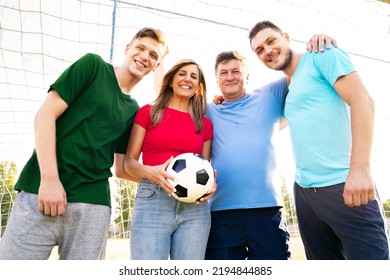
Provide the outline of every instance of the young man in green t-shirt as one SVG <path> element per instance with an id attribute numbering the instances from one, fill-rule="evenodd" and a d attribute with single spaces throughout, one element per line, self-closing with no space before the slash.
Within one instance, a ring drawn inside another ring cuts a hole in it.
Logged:
<path id="1" fill-rule="evenodd" d="M 115 166 L 122 167 L 130 129 L 136 112 L 139 108 L 138 103 L 128 93 L 150 72 L 158 66 L 162 58 L 165 45 L 162 32 L 152 28 L 144 28 L 137 32 L 125 49 L 125 58 L 122 64 L 116 67 L 102 60 L 100 56 L 93 54 L 86 54 L 64 71 L 50 88 L 47 96 L 35 117 L 35 150 L 23 169 L 15 187 L 19 192 L 16 197 L 11 216 L 0 244 L 0 259 L 48 259 L 54 246 L 59 245 L 59 259 L 104 259 L 111 211 L 109 182 L 115 154 Z"/>

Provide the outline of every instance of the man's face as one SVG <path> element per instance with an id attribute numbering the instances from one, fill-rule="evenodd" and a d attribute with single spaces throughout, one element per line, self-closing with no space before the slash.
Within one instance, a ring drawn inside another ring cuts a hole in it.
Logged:
<path id="1" fill-rule="evenodd" d="M 132 43 L 127 45 L 125 51 L 127 58 L 128 69 L 130 74 L 138 78 L 142 78 L 152 71 L 160 62 L 162 56 L 163 50 L 163 45 L 157 41 L 153 39 L 148 37 L 137 39 L 132 42 Z"/>
<path id="2" fill-rule="evenodd" d="M 289 46 L 289 36 L 285 33 L 281 34 L 278 32 L 270 28 L 266 28 L 258 32 L 255 37 L 253 37 L 251 44 L 252 49 L 260 60 L 269 68 L 276 70 L 284 70 L 290 65 L 292 58 L 292 51 Z"/>
<path id="3" fill-rule="evenodd" d="M 217 68 L 216 74 L 218 86 L 223 94 L 225 101 L 232 101 L 241 98 L 245 94 L 244 85 L 247 81 L 248 77 L 246 71 L 243 66 L 241 62 L 235 59 L 230 60 L 224 63 L 220 63 Z"/>

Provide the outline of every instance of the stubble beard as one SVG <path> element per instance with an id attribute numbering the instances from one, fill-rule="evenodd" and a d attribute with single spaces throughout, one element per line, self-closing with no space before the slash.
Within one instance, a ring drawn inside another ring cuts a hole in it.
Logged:
<path id="1" fill-rule="evenodd" d="M 288 49 L 286 57 L 284 62 L 281 66 L 276 69 L 276 70 L 280 71 L 284 71 L 290 64 L 292 60 L 293 56 L 293 52 L 292 49 Z"/>

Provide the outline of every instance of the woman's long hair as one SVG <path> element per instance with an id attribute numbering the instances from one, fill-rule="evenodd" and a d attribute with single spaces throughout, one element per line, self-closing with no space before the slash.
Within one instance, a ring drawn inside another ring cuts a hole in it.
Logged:
<path id="1" fill-rule="evenodd" d="M 199 88 L 195 93 L 189 100 L 189 113 L 191 117 L 194 121 L 196 126 L 196 132 L 199 133 L 203 129 L 203 125 L 202 118 L 205 115 L 207 107 L 206 87 L 206 83 L 204 75 L 200 65 L 191 59 L 183 59 L 176 63 L 164 76 L 162 80 L 160 89 L 159 94 L 151 110 L 151 116 L 152 124 L 156 125 L 160 123 L 162 119 L 164 108 L 168 106 L 172 98 L 173 94 L 173 89 L 171 85 L 173 80 L 174 75 L 184 66 L 193 64 L 197 66 L 199 73 Z"/>

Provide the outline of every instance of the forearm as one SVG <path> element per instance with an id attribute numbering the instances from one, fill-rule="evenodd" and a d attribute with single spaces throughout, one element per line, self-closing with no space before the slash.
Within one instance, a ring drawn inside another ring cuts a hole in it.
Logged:
<path id="1" fill-rule="evenodd" d="M 133 176 L 125 171 L 124 163 L 125 159 L 125 155 L 123 154 L 116 153 L 115 156 L 115 176 L 119 178 L 132 181 L 137 182 L 139 179 Z"/>
<path id="2" fill-rule="evenodd" d="M 121 171 L 116 170 L 115 174 L 117 178 L 121 178 L 122 179 L 131 181 L 136 182 L 140 181 L 139 180 L 139 179 L 129 174 L 123 170 Z"/>
<path id="3" fill-rule="evenodd" d="M 370 96 L 359 76 L 357 72 L 354 72 L 339 78 L 334 85 L 336 90 L 342 98 L 351 108 L 351 123 L 352 145 L 351 151 L 350 166 L 352 170 L 370 170 L 370 161 L 374 130 L 375 105 L 373 100 Z"/>
<path id="4" fill-rule="evenodd" d="M 370 165 L 371 152 L 374 132 L 375 108 L 374 101 L 367 95 L 365 96 L 351 101 L 351 116 L 352 138 L 352 143 L 351 156 L 350 163 L 351 169 L 361 169 L 369 171 L 371 166 Z"/>
<path id="5" fill-rule="evenodd" d="M 367 204 L 371 200 L 375 200 L 375 186 L 372 179 L 370 162 L 374 128 L 374 105 L 370 98 L 351 102 L 352 149 L 351 148 L 350 168 L 346 183 L 345 183 L 343 195 L 345 203 L 348 207 L 353 207 Z"/>
<path id="6" fill-rule="evenodd" d="M 150 172 L 148 172 L 148 171 L 150 167 L 145 165 L 140 164 L 138 160 L 131 158 L 130 159 L 126 158 L 124 164 L 124 169 L 126 174 L 132 178 L 133 178 L 133 181 L 138 181 L 143 178 L 147 179 L 151 179 L 150 176 Z"/>
<path id="7" fill-rule="evenodd" d="M 40 171 L 42 181 L 49 180 L 59 180 L 59 176 L 58 171 L 56 155 L 56 120 L 55 118 L 41 112 L 38 112 L 36 116 L 34 121 L 35 139 L 35 145 Z"/>

